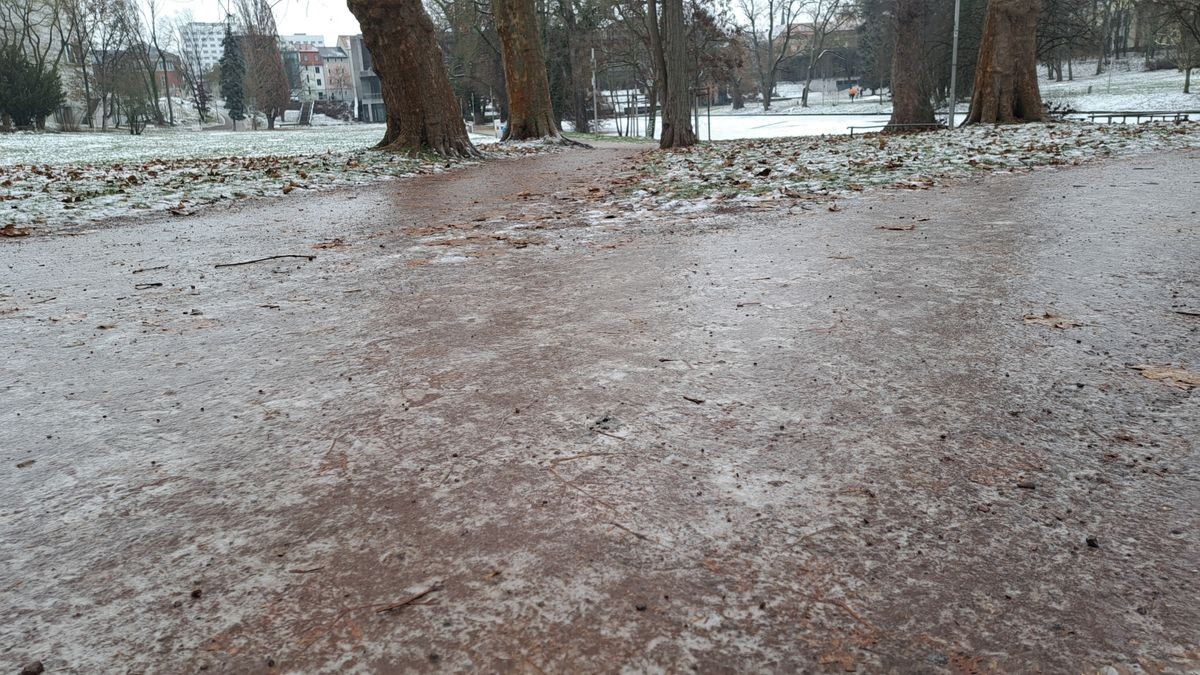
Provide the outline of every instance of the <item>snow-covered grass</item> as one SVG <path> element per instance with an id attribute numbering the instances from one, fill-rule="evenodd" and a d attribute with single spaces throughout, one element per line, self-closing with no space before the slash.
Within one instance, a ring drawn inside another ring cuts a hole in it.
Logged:
<path id="1" fill-rule="evenodd" d="M 1067 123 L 1002 126 L 974 126 L 958 130 L 899 135 L 834 136 L 716 142 L 674 152 L 646 154 L 630 179 L 623 198 L 629 206 L 692 211 L 731 203 L 844 194 L 871 186 L 922 189 L 947 180 L 985 172 L 1028 170 L 1040 166 L 1074 164 L 1105 157 L 1200 145 L 1200 123 L 1151 123 L 1136 125 L 1107 125 L 1072 122 Z"/>
<path id="2" fill-rule="evenodd" d="M 1143 64 L 1140 57 L 1118 62 L 1107 72 L 1095 76 L 1095 61 L 1077 63 L 1074 67 L 1075 80 L 1056 82 L 1045 79 L 1045 68 L 1039 68 L 1041 93 L 1045 101 L 1087 111 L 1147 111 L 1200 110 L 1200 93 L 1182 94 L 1184 74 L 1174 69 L 1142 71 Z"/>
<path id="3" fill-rule="evenodd" d="M 224 201 L 365 184 L 383 179 L 440 171 L 459 162 L 414 158 L 367 150 L 383 136 L 384 125 L 346 125 L 333 127 L 246 132 L 165 130 L 148 129 L 141 137 L 120 133 L 30 133 L 0 134 L 0 227 L 7 225 L 44 229 L 157 211 L 185 214 L 200 206 Z M 540 149 L 485 147 L 488 152 L 526 154 Z"/>
<path id="4" fill-rule="evenodd" d="M 1095 75 L 1096 61 L 1077 61 L 1073 67 L 1074 80 L 1059 82 L 1047 79 L 1045 67 L 1038 67 L 1039 84 L 1043 98 L 1048 102 L 1088 111 L 1113 110 L 1125 111 L 1192 110 L 1200 109 L 1200 93 L 1182 94 L 1184 74 L 1176 69 L 1145 71 L 1143 57 L 1136 55 L 1116 62 L 1102 74 Z M 804 83 L 784 82 L 777 84 L 777 100 L 772 101 L 770 113 L 796 115 L 844 114 L 887 115 L 891 112 L 890 95 L 885 91 L 881 101 L 879 94 L 860 97 L 851 102 L 846 91 L 835 91 L 835 80 L 814 81 L 808 108 L 799 105 Z M 713 115 L 751 115 L 763 113 L 761 101 L 747 101 L 745 108 L 735 111 L 729 106 L 713 107 Z M 969 92 L 960 90 L 959 112 L 966 112 Z"/>

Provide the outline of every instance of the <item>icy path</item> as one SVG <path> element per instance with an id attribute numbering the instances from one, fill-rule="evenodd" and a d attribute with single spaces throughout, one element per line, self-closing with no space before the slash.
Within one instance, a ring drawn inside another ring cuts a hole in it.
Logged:
<path id="1" fill-rule="evenodd" d="M 1127 364 L 1200 363 L 1200 301 L 1200 233 L 1196 221 L 1200 151 L 1179 151 L 912 192 L 868 192 L 835 211 L 778 208 L 642 227 L 617 217 L 609 229 L 571 226 L 592 179 L 628 161 L 629 149 L 545 156 L 414 179 L 417 190 L 327 194 L 65 236 L 0 242 L 0 339 L 7 350 L 0 372 L 0 659 L 11 673 L 37 658 L 52 672 L 278 672 L 723 670 L 1088 671 L 1103 668 L 1188 671 L 1196 662 L 1200 397 L 1142 376 Z M 1020 319 L 1046 311 L 1083 324 L 1064 331 Z M 475 224 L 475 234 L 436 242 L 428 233 Z M 218 268 L 213 266 L 282 254 L 317 256 Z M 512 225 L 532 216 L 557 225 L 526 234 Z"/>

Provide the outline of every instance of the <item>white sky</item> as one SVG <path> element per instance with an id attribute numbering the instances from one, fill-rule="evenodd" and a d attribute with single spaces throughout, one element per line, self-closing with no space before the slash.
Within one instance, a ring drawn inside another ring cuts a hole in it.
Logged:
<path id="1" fill-rule="evenodd" d="M 353 35 L 361 32 L 357 21 L 348 9 L 345 1 L 331 0 L 279 0 L 275 7 L 278 29 L 281 35 L 301 33 L 325 36 L 325 45 L 335 45 L 337 35 Z M 162 14 L 168 16 L 190 11 L 197 21 L 214 22 L 224 19 L 224 8 L 230 4 L 221 0 L 162 0 Z"/>

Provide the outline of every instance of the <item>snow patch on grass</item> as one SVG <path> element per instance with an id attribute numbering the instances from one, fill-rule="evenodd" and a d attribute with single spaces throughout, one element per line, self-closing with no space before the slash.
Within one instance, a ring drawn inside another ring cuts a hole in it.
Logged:
<path id="1" fill-rule="evenodd" d="M 335 127 L 251 132 L 152 130 L 139 137 L 121 133 L 21 133 L 0 135 L 0 224 L 49 229 L 147 213 L 164 211 L 184 216 L 198 207 L 225 201 L 363 185 L 381 180 L 442 171 L 448 168 L 473 163 L 432 158 L 415 158 L 368 150 L 383 137 L 384 125 L 348 125 Z M 495 145 L 480 145 L 481 149 L 496 156 L 523 155 L 543 150 L 537 147 L 508 148 Z"/>
<path id="2" fill-rule="evenodd" d="M 1110 125 L 1079 123 L 976 126 L 956 130 L 903 135 L 829 136 L 714 142 L 675 152 L 646 154 L 633 174 L 625 179 L 624 195 L 617 197 L 630 207 L 692 213 L 700 209 L 781 199 L 843 195 L 874 186 L 923 189 L 947 180 L 989 172 L 1022 171 L 1042 166 L 1077 164 L 1094 159 L 1200 145 L 1200 123 L 1151 123 L 1135 125 Z"/>

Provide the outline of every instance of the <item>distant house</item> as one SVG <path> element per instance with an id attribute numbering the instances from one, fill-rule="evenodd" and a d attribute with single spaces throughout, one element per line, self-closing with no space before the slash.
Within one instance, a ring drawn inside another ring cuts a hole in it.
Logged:
<path id="1" fill-rule="evenodd" d="M 180 56 L 164 50 L 160 54 L 158 50 L 150 49 L 150 56 L 155 68 L 155 77 L 160 86 L 165 85 L 171 96 L 178 97 L 184 96 L 185 83 L 182 74 L 182 64 Z"/>
<path id="2" fill-rule="evenodd" d="M 373 61 L 370 53 L 367 49 L 361 34 L 353 36 L 339 36 L 338 44 L 349 56 L 354 92 L 354 105 L 356 118 L 365 122 L 386 122 L 386 112 L 383 100 L 380 79 L 373 69 Z"/>
<path id="3" fill-rule="evenodd" d="M 300 83 L 300 101 L 307 101 L 321 100 L 325 98 L 325 84 L 326 74 L 324 70 L 324 63 L 319 50 L 315 47 L 304 46 L 296 49 Z"/>
<path id="4" fill-rule="evenodd" d="M 320 47 L 318 51 L 324 64 L 324 87 L 323 98 L 330 101 L 353 102 L 354 98 L 354 79 L 349 55 L 342 47 Z"/>

